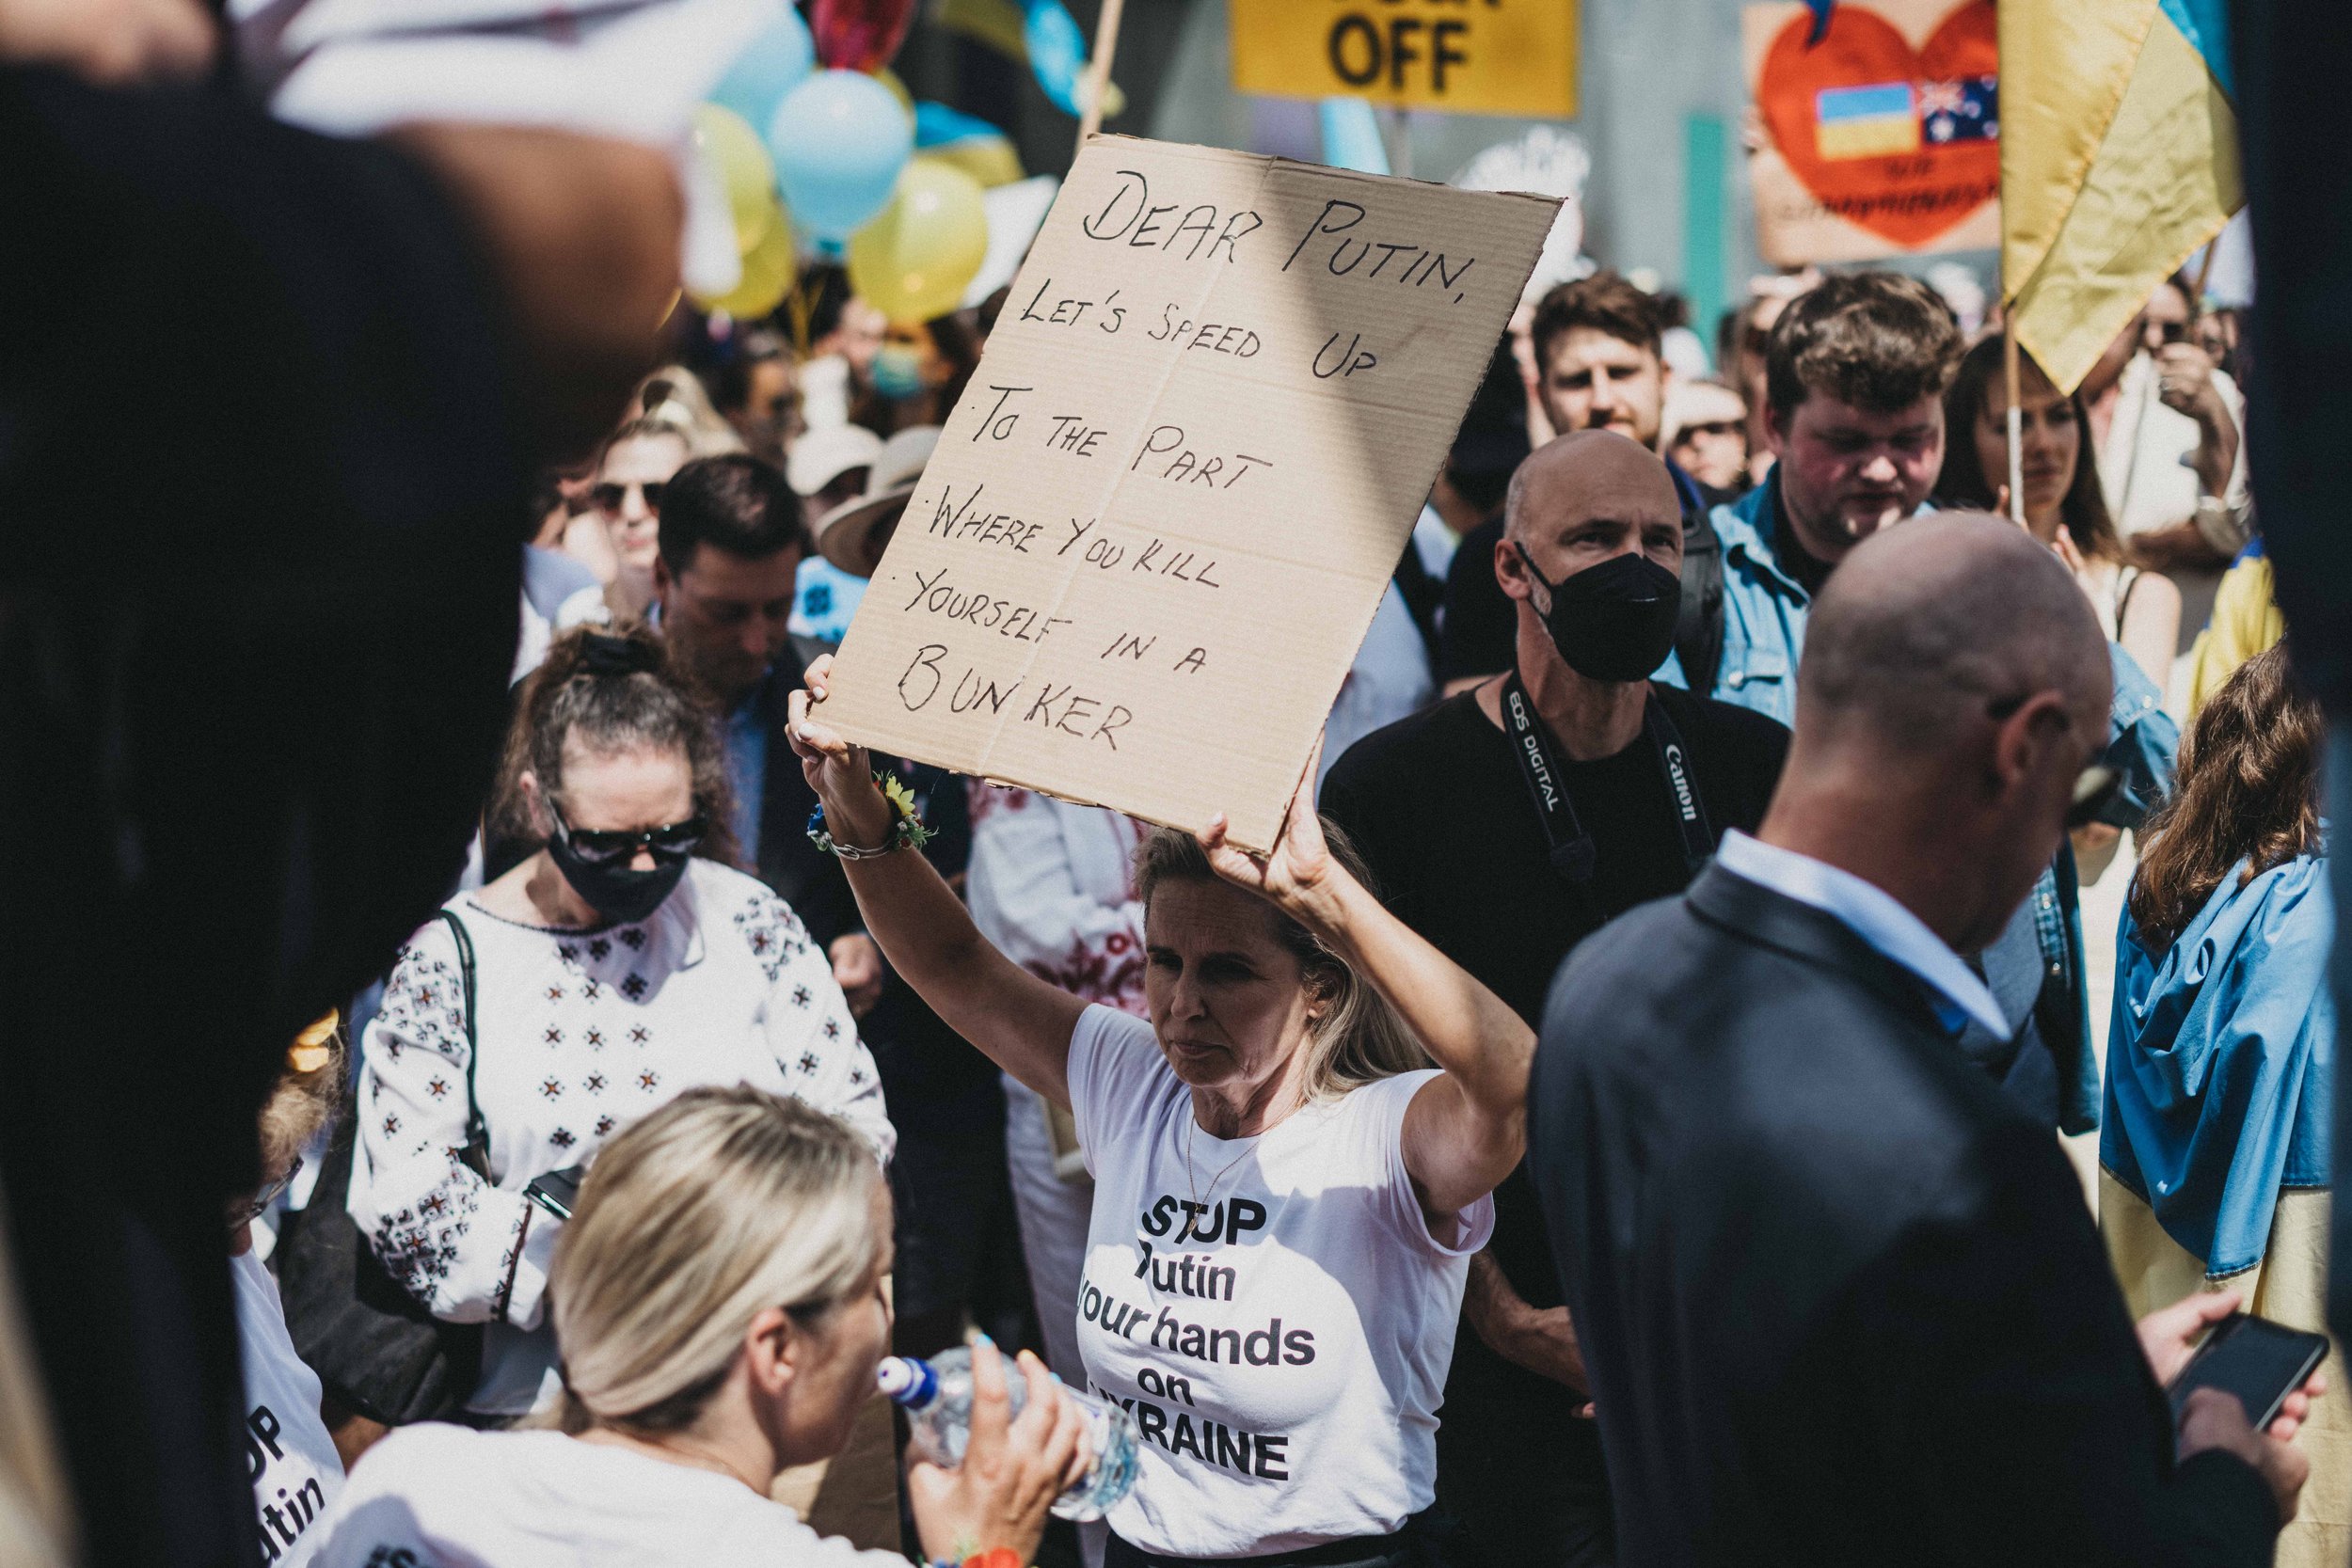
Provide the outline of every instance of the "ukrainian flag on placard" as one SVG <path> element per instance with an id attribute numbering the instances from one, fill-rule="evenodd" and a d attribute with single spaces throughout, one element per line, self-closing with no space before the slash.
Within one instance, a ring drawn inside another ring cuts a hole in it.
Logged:
<path id="1" fill-rule="evenodd" d="M 1921 143 L 1916 104 L 1913 84 L 1901 82 L 1849 87 L 1822 88 L 1816 92 L 1816 146 L 1818 157 L 1827 160 L 1899 155 L 1918 151 Z"/>
<path id="2" fill-rule="evenodd" d="M 2062 389 L 2074 388 L 2162 280 L 2216 234 L 2243 203 L 2225 0 L 2000 0 L 1999 18 L 2004 290 L 2017 339 Z"/>

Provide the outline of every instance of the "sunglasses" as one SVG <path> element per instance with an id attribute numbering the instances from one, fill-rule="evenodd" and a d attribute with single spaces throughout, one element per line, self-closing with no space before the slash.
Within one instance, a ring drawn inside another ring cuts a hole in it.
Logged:
<path id="1" fill-rule="evenodd" d="M 248 1204 L 234 1214 L 230 1222 L 230 1230 L 262 1216 L 289 1187 L 304 1167 L 303 1158 L 297 1154 L 286 1171 L 258 1192 Z"/>
<path id="2" fill-rule="evenodd" d="M 2188 322 L 2168 322 L 2156 325 L 2160 341 L 2167 345 L 2193 341 L 2193 326 Z"/>
<path id="3" fill-rule="evenodd" d="M 2083 768 L 2074 781 L 2069 806 L 2064 818 L 2064 826 L 2069 832 L 2095 823 L 2120 792 L 2124 779 L 2120 770 L 2096 761 Z M 2026 700 L 2021 696 L 1993 701 L 1987 705 L 1988 717 L 2002 722 L 2021 710 Z"/>
<path id="4" fill-rule="evenodd" d="M 675 823 L 641 830 L 594 831 L 572 829 L 550 801 L 549 808 L 558 833 L 583 863 L 601 865 L 631 860 L 641 849 L 660 858 L 685 858 L 701 845 L 707 833 L 707 818 L 699 814 Z"/>
<path id="5" fill-rule="evenodd" d="M 606 513 L 618 514 L 629 490 L 640 492 L 648 510 L 660 513 L 667 487 L 667 481 L 654 481 L 639 483 L 599 483 L 592 487 L 589 493 L 593 504 Z"/>

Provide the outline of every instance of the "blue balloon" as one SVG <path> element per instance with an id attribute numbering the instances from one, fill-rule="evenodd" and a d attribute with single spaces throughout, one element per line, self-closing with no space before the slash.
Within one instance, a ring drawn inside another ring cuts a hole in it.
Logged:
<path id="1" fill-rule="evenodd" d="M 977 137 L 1002 137 L 1007 134 L 994 124 L 932 101 L 919 101 L 915 109 L 915 147 L 925 149 Z"/>
<path id="2" fill-rule="evenodd" d="M 824 71 L 812 75 L 786 96 L 769 123 L 768 135 L 785 204 L 796 228 L 818 239 L 844 240 L 889 206 L 898 175 L 914 151 L 914 125 L 899 101 L 874 77 L 851 71 Z"/>
<path id="3" fill-rule="evenodd" d="M 1088 57 L 1085 38 L 1061 0 L 1027 0 L 1025 20 L 1025 44 L 1034 76 L 1050 101 L 1064 113 L 1075 117 L 1083 115 L 1078 94 Z"/>
<path id="4" fill-rule="evenodd" d="M 778 15 L 745 49 L 709 96 L 710 101 L 735 112 L 755 128 L 768 125 L 784 98 L 812 73 L 816 60 L 811 33 L 797 10 L 788 5 L 778 5 Z"/>

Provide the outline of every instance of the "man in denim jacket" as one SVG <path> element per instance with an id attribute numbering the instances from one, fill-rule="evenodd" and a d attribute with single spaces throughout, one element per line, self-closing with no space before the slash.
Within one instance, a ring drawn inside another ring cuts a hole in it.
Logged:
<path id="1" fill-rule="evenodd" d="M 1775 325 L 1767 350 L 1766 433 L 1778 461 L 1760 485 L 1711 515 L 1724 550 L 1723 641 L 1711 696 L 1793 723 L 1796 665 L 1811 599 L 1839 560 L 1865 536 L 1920 512 L 1941 470 L 1945 438 L 1942 395 L 1955 372 L 1963 343 L 1949 309 L 1928 286 L 1897 274 L 1869 272 L 1831 277 L 1789 305 Z"/>
<path id="2" fill-rule="evenodd" d="M 1945 437 L 1941 399 L 1956 367 L 1962 341 L 1947 307 L 1923 284 L 1890 273 L 1862 273 L 1832 277 L 1790 305 L 1776 324 L 1767 350 L 1767 431 L 1779 460 L 1761 484 L 1712 515 L 1724 548 L 1723 651 L 1711 696 L 1793 724 L 1797 671 L 1811 599 L 1839 560 L 1864 537 L 1924 511 L 1941 468 Z M 2077 882 L 2071 852 L 2063 848 L 2000 938 L 1975 958 L 2012 1029 L 2006 1040 L 1972 1023 L 1958 1047 L 2037 1115 L 2070 1133 L 2096 1127 L 2101 1085 L 2090 1040 Z M 2099 819 L 2118 828 L 2136 828 L 2169 790 L 2179 736 L 2155 687 L 2119 648 L 2110 647 L 2115 695 L 2105 763 L 2119 775 L 2119 787 Z"/>

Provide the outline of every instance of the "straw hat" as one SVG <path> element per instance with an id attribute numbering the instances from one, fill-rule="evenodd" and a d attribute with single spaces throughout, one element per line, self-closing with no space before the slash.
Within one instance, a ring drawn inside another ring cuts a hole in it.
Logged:
<path id="1" fill-rule="evenodd" d="M 892 436 L 870 464 L 866 488 L 861 496 L 840 505 L 818 520 L 815 531 L 818 551 L 835 566 L 857 577 L 870 578 L 941 434 L 940 426 L 915 426 Z"/>

